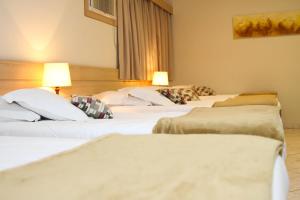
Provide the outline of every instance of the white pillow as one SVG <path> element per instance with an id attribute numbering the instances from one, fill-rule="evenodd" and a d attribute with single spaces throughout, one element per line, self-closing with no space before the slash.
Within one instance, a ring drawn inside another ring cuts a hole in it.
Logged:
<path id="1" fill-rule="evenodd" d="M 147 101 L 131 96 L 127 96 L 129 97 L 125 99 L 123 103 L 123 105 L 126 105 L 131 106 L 129 105 L 136 106 L 150 106 L 154 105 L 149 101 Z"/>
<path id="2" fill-rule="evenodd" d="M 151 102 L 144 101 L 144 100 L 129 96 L 128 97 L 128 93 L 124 92 L 114 91 L 107 91 L 93 96 L 98 99 L 99 99 L 107 105 L 112 106 L 138 106 L 140 105 L 145 106 L 152 105 Z"/>
<path id="3" fill-rule="evenodd" d="M 179 88 L 191 88 L 195 85 L 176 85 L 174 86 L 144 86 L 136 87 L 138 86 L 126 87 L 122 88 L 117 91 L 122 92 L 124 92 L 129 93 L 131 90 L 139 88 L 144 89 L 155 91 L 159 89 L 163 89 L 166 88 L 164 89 Z"/>
<path id="4" fill-rule="evenodd" d="M 167 87 L 172 89 L 183 88 L 191 88 L 195 85 L 174 85 L 176 86 Z"/>
<path id="5" fill-rule="evenodd" d="M 167 98 L 162 95 L 158 92 L 154 90 L 152 90 L 141 88 L 136 88 L 129 91 L 129 95 L 133 96 L 134 97 L 139 98 L 143 100 L 148 101 L 154 104 L 155 105 L 164 105 L 162 106 L 174 105 L 174 103 Z"/>
<path id="6" fill-rule="evenodd" d="M 62 97 L 42 89 L 21 89 L 5 94 L 2 98 L 9 103 L 15 102 L 23 107 L 32 111 L 46 118 L 56 120 L 69 120 L 80 121 L 87 120 L 88 118 L 85 113 L 78 108 L 74 106 L 69 102 Z"/>
<path id="7" fill-rule="evenodd" d="M 41 118 L 40 115 L 37 114 L 31 111 L 25 109 L 18 105 L 14 103 L 10 104 L 5 101 L 0 97 L 0 122 L 19 121 L 28 121 L 30 122 L 37 121 Z"/>
<path id="8" fill-rule="evenodd" d="M 118 91 L 123 92 L 129 93 L 131 90 L 140 88 L 150 90 L 155 91 L 161 88 L 162 87 L 156 86 L 145 86 L 139 87 L 133 86 L 131 87 L 127 87 L 119 89 Z"/>

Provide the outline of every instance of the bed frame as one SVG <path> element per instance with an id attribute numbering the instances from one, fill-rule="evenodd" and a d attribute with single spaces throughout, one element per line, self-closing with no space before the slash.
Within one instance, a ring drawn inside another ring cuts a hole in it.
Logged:
<path id="1" fill-rule="evenodd" d="M 99 93 L 105 91 L 111 90 L 115 90 L 123 87 L 134 86 L 142 86 L 152 84 L 148 81 L 125 81 L 119 80 L 118 75 L 118 69 L 112 68 L 95 67 L 74 65 L 70 64 L 70 70 L 72 82 L 72 87 L 61 88 L 61 95 L 68 97 L 72 94 L 83 95 L 87 95 Z M 22 62 L 16 61 L 0 61 L 0 96 L 10 91 L 18 89 L 25 88 L 42 87 L 43 63 Z"/>

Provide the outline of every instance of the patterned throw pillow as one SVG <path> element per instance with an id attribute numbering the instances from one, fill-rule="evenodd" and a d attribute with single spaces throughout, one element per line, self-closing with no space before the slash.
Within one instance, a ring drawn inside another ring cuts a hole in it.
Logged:
<path id="1" fill-rule="evenodd" d="M 86 115 L 95 119 L 111 119 L 113 118 L 113 114 L 110 110 L 104 103 L 99 100 L 92 97 L 86 96 L 73 96 L 71 102 L 74 105 L 86 113 Z"/>
<path id="2" fill-rule="evenodd" d="M 179 94 L 183 97 L 185 101 L 195 101 L 200 100 L 196 92 L 191 88 L 173 88 L 175 89 L 170 89 L 174 91 L 174 93 L 178 93 Z"/>
<path id="3" fill-rule="evenodd" d="M 193 90 L 195 91 L 198 96 L 207 96 L 216 95 L 216 92 L 212 89 L 208 87 L 204 86 L 193 86 Z"/>
<path id="4" fill-rule="evenodd" d="M 175 103 L 176 104 L 186 104 L 186 102 L 183 97 L 175 93 L 172 93 L 174 92 L 170 89 L 160 89 L 156 91 L 158 91 L 158 92 L 167 98 L 171 101 Z"/>
<path id="5" fill-rule="evenodd" d="M 166 97 L 172 101 L 177 104 L 186 104 L 187 101 L 195 101 L 199 100 L 199 98 L 195 91 L 191 88 L 169 88 L 165 89 L 162 89 L 156 90 Z"/>

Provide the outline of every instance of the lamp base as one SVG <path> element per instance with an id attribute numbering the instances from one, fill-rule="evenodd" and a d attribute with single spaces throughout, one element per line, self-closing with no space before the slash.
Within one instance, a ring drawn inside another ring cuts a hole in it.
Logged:
<path id="1" fill-rule="evenodd" d="M 60 87 L 55 87 L 55 92 L 58 96 L 59 95 Z"/>

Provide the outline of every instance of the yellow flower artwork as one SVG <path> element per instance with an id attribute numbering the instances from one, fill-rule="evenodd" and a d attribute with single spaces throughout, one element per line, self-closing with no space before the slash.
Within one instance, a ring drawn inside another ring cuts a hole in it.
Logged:
<path id="1" fill-rule="evenodd" d="M 249 15 L 241 16 L 233 16 L 233 33 L 235 39 L 253 37 L 277 36 L 284 35 L 300 34 L 300 10 L 297 11 L 283 12 L 264 14 Z"/>

